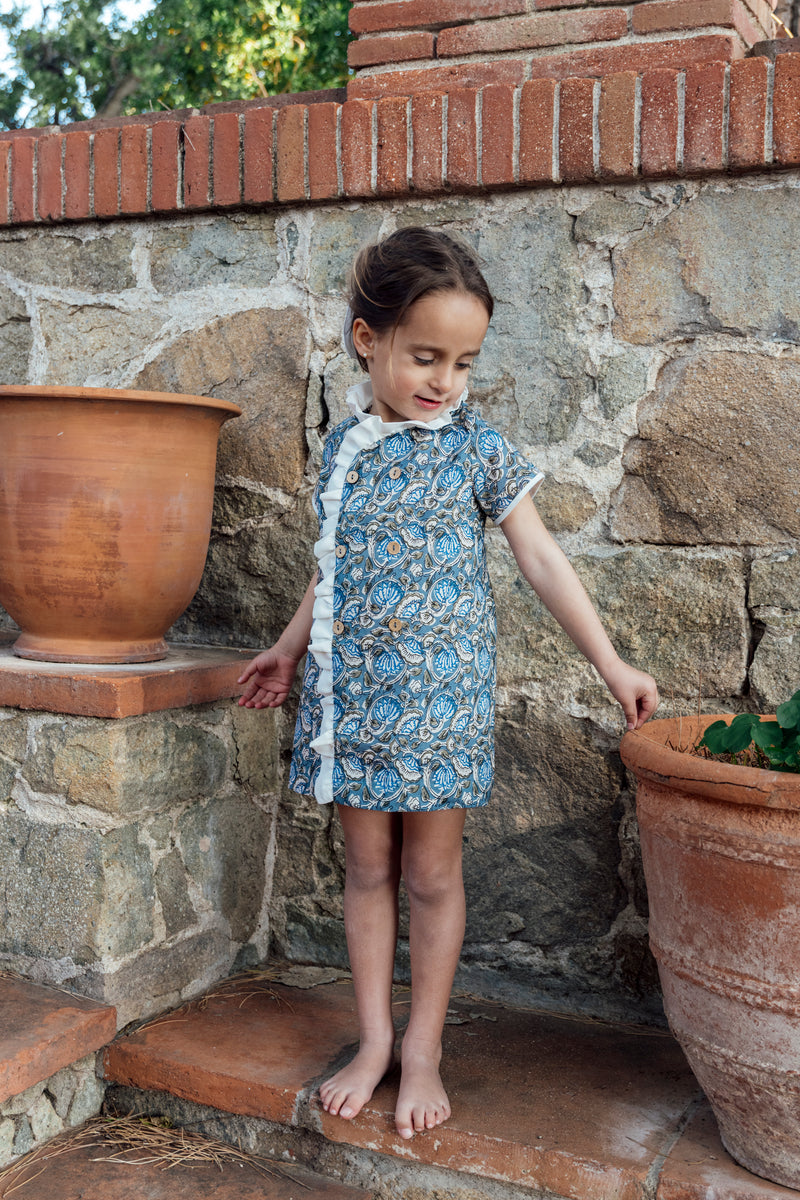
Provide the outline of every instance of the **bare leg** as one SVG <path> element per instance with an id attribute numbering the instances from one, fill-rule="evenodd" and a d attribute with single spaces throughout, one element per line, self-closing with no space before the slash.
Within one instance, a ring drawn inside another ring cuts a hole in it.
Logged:
<path id="1" fill-rule="evenodd" d="M 398 897 L 402 828 L 400 815 L 338 806 L 338 811 L 345 837 L 346 873 L 344 900 L 345 926 L 360 1028 L 360 1046 L 354 1060 L 319 1087 L 324 1110 L 346 1119 L 353 1119 L 370 1098 L 375 1088 L 392 1063 L 395 1035 L 392 1017 L 392 986 L 398 923 Z"/>
<path id="2" fill-rule="evenodd" d="M 395 1118 L 398 1131 L 403 1138 L 439 1125 L 451 1115 L 450 1105 L 439 1074 L 442 1032 L 465 928 L 465 905 L 462 872 L 462 842 L 465 810 L 456 809 L 403 815 L 402 867 L 410 904 L 410 948 L 412 979 L 411 1015 L 402 1045 L 402 1073 Z"/>

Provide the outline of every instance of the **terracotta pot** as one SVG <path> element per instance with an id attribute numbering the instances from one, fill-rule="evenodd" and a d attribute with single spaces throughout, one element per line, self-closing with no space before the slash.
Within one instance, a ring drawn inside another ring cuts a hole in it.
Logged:
<path id="1" fill-rule="evenodd" d="M 638 777 L 637 807 L 650 909 L 650 942 L 658 963 L 668 1020 L 714 1110 L 724 1144 L 732 1156 L 750 1171 L 786 1186 L 800 1189 L 800 779 L 798 775 L 716 763 L 669 747 L 688 746 L 717 715 L 688 720 L 657 720 L 622 738 L 622 758 Z"/>
<path id="2" fill-rule="evenodd" d="M 13 648 L 20 657 L 61 662 L 123 663 L 152 661 L 167 655 L 164 633 L 191 601 L 202 575 L 210 535 L 217 442 L 221 424 L 241 411 L 231 403 L 210 398 L 111 389 L 1 386 L 0 391 L 0 602 L 22 630 Z"/>

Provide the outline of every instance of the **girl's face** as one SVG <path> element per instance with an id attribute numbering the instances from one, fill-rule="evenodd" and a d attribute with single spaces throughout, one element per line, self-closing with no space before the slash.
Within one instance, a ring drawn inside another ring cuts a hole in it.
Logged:
<path id="1" fill-rule="evenodd" d="M 429 422 L 441 416 L 455 404 L 465 387 L 470 366 L 479 351 L 488 327 L 489 317 L 484 305 L 472 294 L 450 290 L 426 295 L 411 306 L 402 323 L 393 331 L 377 334 L 359 317 L 353 324 L 353 339 L 357 350 L 367 361 L 374 397 L 372 411 L 388 422 L 415 420 Z"/>

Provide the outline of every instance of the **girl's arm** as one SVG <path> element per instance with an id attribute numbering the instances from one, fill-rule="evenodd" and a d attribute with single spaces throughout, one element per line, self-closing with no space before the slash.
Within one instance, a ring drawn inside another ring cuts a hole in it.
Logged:
<path id="1" fill-rule="evenodd" d="M 629 666 L 617 654 L 587 594 L 563 552 L 545 528 L 530 496 L 525 496 L 500 524 L 522 573 L 579 650 L 598 671 L 612 694 L 622 707 L 629 729 L 639 728 L 654 712 L 658 703 L 657 687 L 652 677 Z"/>
<path id="2" fill-rule="evenodd" d="M 314 590 L 319 576 L 315 573 L 298 608 L 275 645 L 256 656 L 248 665 L 238 680 L 239 684 L 249 683 L 238 702 L 240 706 L 255 708 L 276 707 L 282 704 L 288 695 L 295 676 L 298 663 L 307 650 L 310 634 L 314 601 Z"/>

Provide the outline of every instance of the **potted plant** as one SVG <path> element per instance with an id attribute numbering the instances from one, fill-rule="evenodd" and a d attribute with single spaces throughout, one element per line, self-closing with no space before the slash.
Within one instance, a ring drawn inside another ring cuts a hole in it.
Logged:
<path id="1" fill-rule="evenodd" d="M 654 721 L 622 738 L 621 756 L 637 777 L 637 810 L 650 908 L 650 943 L 658 963 L 668 1020 L 716 1114 L 723 1142 L 733 1157 L 750 1171 L 786 1186 L 800 1189 L 800 773 L 800 691 L 769 718 L 747 714 L 721 719 L 712 716 Z M 743 753 L 766 766 L 740 765 Z"/>
<path id="2" fill-rule="evenodd" d="M 163 634 L 190 602 L 201 579 L 209 542 L 218 434 L 222 424 L 242 411 L 230 402 L 205 397 L 111 389 L 19 386 L 0 386 L 0 602 L 21 629 L 13 650 L 22 657 L 61 662 L 120 663 L 153 661 L 168 654 Z"/>

